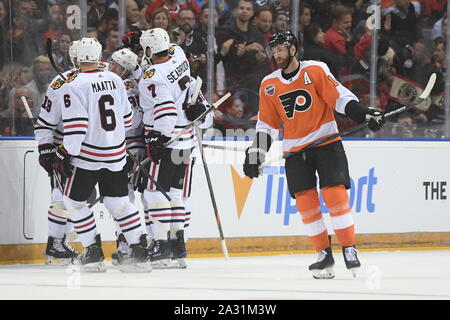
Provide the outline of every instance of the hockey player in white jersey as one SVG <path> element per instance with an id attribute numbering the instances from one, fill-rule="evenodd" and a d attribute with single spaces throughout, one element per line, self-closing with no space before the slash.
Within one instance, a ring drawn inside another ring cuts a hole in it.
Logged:
<path id="1" fill-rule="evenodd" d="M 138 60 L 138 56 L 128 48 L 123 48 L 114 52 L 108 62 L 109 71 L 114 72 L 123 79 L 129 101 L 132 107 L 133 113 L 132 127 L 126 131 L 126 141 L 127 149 L 141 162 L 145 156 L 145 144 L 143 136 L 144 126 L 142 121 L 143 113 L 142 109 L 139 104 L 139 96 L 138 83 L 134 78 L 136 70 L 139 70 Z M 127 157 L 126 171 L 131 174 L 129 179 L 128 188 L 130 201 L 135 204 L 135 191 L 137 187 L 139 172 L 135 173 L 136 169 L 136 165 L 130 157 Z M 120 228 L 117 224 L 117 252 L 112 254 L 112 258 L 113 264 L 118 264 L 121 258 L 130 255 L 130 249 L 123 234 L 120 232 Z"/>
<path id="2" fill-rule="evenodd" d="M 60 90 L 59 89 L 64 81 L 59 74 L 52 81 L 46 93 L 35 127 L 35 136 L 39 143 L 39 161 L 41 165 L 47 172 L 50 178 L 51 188 L 51 205 L 48 211 L 48 239 L 46 249 L 44 253 L 46 256 L 46 264 L 65 264 L 69 263 L 78 256 L 78 253 L 71 247 L 67 241 L 66 235 L 73 230 L 73 228 L 64 206 L 62 196 L 62 190 L 64 186 L 65 177 L 57 176 L 53 169 L 53 163 L 55 158 L 56 148 L 62 143 L 63 137 L 63 123 L 61 117 L 61 110 L 56 107 L 58 102 Z M 76 68 L 66 71 L 62 74 L 64 78 L 68 78 L 73 74 L 78 72 L 76 58 L 76 45 L 79 41 L 73 41 L 69 48 L 69 54 L 71 61 Z"/>
<path id="3" fill-rule="evenodd" d="M 204 106 L 189 106 L 190 99 L 189 88 L 191 82 L 189 63 L 182 49 L 170 43 L 168 33 L 164 30 L 159 28 L 143 31 L 140 42 L 145 54 L 143 59 L 151 64 L 147 69 L 139 83 L 140 101 L 144 112 L 145 138 L 147 155 L 151 160 L 148 167 L 149 173 L 169 195 L 172 201 L 168 201 L 152 182 L 144 180 L 146 186 L 144 197 L 148 205 L 147 215 L 154 240 L 150 252 L 153 265 L 162 268 L 171 267 L 171 259 L 175 262 L 186 257 L 186 251 L 184 237 L 185 210 L 182 198 L 182 194 L 186 169 L 190 161 L 190 154 L 194 144 L 192 130 L 188 130 L 165 149 L 165 144 L 184 127 L 190 122 L 186 116 L 186 112 L 205 110 Z"/>
<path id="4" fill-rule="evenodd" d="M 128 177 L 125 169 L 126 157 L 125 130 L 132 125 L 132 111 L 122 79 L 112 72 L 99 69 L 98 64 L 102 50 L 101 46 L 95 38 L 82 38 L 77 46 L 77 59 L 80 66 L 80 72 L 66 80 L 62 87 L 63 98 L 60 105 L 64 127 L 64 143 L 56 150 L 55 170 L 68 178 L 64 191 L 63 200 L 68 211 L 72 212 L 71 218 L 80 241 L 85 248 L 78 261 L 84 271 L 106 272 L 100 236 L 97 232 L 95 219 L 93 214 L 86 205 L 86 200 L 97 183 L 105 206 L 120 226 L 121 230 L 131 247 L 131 256 L 121 261 L 121 271 L 151 272 L 145 236 L 143 234 L 138 210 L 128 199 Z"/>

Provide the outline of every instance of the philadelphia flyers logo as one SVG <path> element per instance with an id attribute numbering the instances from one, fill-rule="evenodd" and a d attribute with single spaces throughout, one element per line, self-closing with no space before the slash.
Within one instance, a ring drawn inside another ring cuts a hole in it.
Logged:
<path id="1" fill-rule="evenodd" d="M 292 91 L 278 96 L 284 108 L 287 118 L 293 118 L 296 112 L 304 112 L 310 108 L 312 104 L 312 96 L 308 91 L 303 89 Z"/>

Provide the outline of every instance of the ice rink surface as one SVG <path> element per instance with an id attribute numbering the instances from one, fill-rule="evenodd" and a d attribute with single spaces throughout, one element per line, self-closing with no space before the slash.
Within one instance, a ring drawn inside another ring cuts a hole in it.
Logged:
<path id="1" fill-rule="evenodd" d="M 78 272 L 75 267 L 60 267 L 40 265 L 0 265 L 0 299 L 122 299 L 181 300 L 282 300 L 303 299 L 324 300 L 395 299 L 441 299 L 450 300 L 450 250 L 428 251 L 359 252 L 362 265 L 357 278 L 353 279 L 350 272 L 345 268 L 341 252 L 334 252 L 336 277 L 332 280 L 314 280 L 308 270 L 308 265 L 316 260 L 316 254 L 239 257 L 232 257 L 227 261 L 222 258 L 195 258 L 187 259 L 188 269 L 155 270 L 147 274 L 125 274 L 116 269 L 107 261 L 107 272 L 99 274 Z"/>

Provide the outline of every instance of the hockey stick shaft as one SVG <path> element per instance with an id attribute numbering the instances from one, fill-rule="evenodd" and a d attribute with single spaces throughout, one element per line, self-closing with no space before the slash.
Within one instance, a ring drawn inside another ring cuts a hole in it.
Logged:
<path id="1" fill-rule="evenodd" d="M 202 143 L 203 148 L 207 148 L 220 150 L 231 151 L 241 152 L 245 152 L 247 148 L 238 147 L 234 146 L 228 146 L 218 145 L 206 144 Z"/>
<path id="2" fill-rule="evenodd" d="M 298 154 L 302 153 L 316 146 L 324 143 L 338 137 L 343 137 L 363 129 L 369 125 L 367 121 L 341 133 L 337 133 L 319 140 L 305 147 L 300 150 L 294 152 L 290 152 L 280 157 L 275 158 L 266 162 L 259 167 L 260 171 L 265 166 L 279 161 L 283 159 L 286 159 Z M 436 80 L 436 75 L 434 72 L 430 77 L 426 86 L 424 90 L 417 100 L 409 105 L 405 105 L 402 107 L 385 114 L 384 113 L 384 118 L 387 119 L 392 117 L 398 114 L 406 111 L 421 103 L 428 98 L 435 84 Z"/>
<path id="3" fill-rule="evenodd" d="M 148 179 L 154 183 L 158 191 L 160 191 L 166 199 L 170 202 L 173 200 L 170 197 L 160 185 L 149 173 L 134 155 L 128 150 L 126 150 L 126 151 L 128 155 L 139 168 L 139 169 Z"/>
<path id="4" fill-rule="evenodd" d="M 205 158 L 203 146 L 201 142 L 201 129 L 196 126 L 194 126 L 195 133 L 197 137 L 200 152 L 207 181 L 209 191 L 214 211 L 216 221 L 221 241 L 222 248 L 224 256 L 227 261 L 229 258 L 228 252 L 222 227 L 221 223 L 218 209 L 214 193 L 210 176 L 208 167 Z"/>
<path id="5" fill-rule="evenodd" d="M 47 39 L 46 45 L 47 55 L 53 68 L 61 77 L 65 82 L 67 80 L 59 70 L 56 65 L 53 58 L 52 49 L 52 42 L 51 38 L 47 38 Z"/>

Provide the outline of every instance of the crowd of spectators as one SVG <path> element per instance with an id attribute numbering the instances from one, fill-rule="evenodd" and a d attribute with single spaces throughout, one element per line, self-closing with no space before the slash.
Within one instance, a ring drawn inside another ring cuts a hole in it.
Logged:
<path id="1" fill-rule="evenodd" d="M 266 53 L 268 41 L 275 32 L 288 29 L 292 24 L 291 0 L 215 0 L 215 12 L 209 12 L 208 0 L 124 0 L 126 11 L 125 33 L 159 27 L 168 31 L 173 41 L 184 49 L 191 65 L 191 74 L 207 80 L 208 18 L 212 14 L 215 25 L 215 61 L 214 76 L 216 97 L 231 91 L 233 97 L 216 112 L 215 127 L 224 133 L 227 128 L 248 129 L 255 125 L 258 108 L 258 91 L 261 80 L 276 68 Z M 378 60 L 376 109 L 390 111 L 417 97 L 432 72 L 438 73 L 438 80 L 430 99 L 412 111 L 393 120 L 380 135 L 400 137 L 407 122 L 409 132 L 403 137 L 442 137 L 440 129 L 444 124 L 443 94 L 446 71 L 446 0 L 381 0 L 381 29 L 378 35 Z M 59 0 L 0 0 L 0 135 L 33 135 L 21 101 L 17 96 L 25 96 L 32 107 L 34 116 L 38 114 L 47 86 L 56 73 L 52 68 L 46 52 L 46 41 L 51 38 L 53 46 L 53 58 L 59 71 L 63 71 L 72 67 L 68 54 L 69 43 L 80 38 L 79 1 Z M 369 105 L 369 88 L 372 33 L 367 22 L 368 17 L 367 8 L 373 2 L 368 0 L 301 0 L 298 25 L 300 43 L 299 54 L 302 60 L 318 60 L 326 62 L 337 79 L 356 94 L 364 105 Z M 87 0 L 87 34 L 99 40 L 103 47 L 102 59 L 106 61 L 122 44 L 119 28 L 119 0 Z M 339 128 L 344 129 L 353 125 L 346 119 L 337 115 Z"/>

